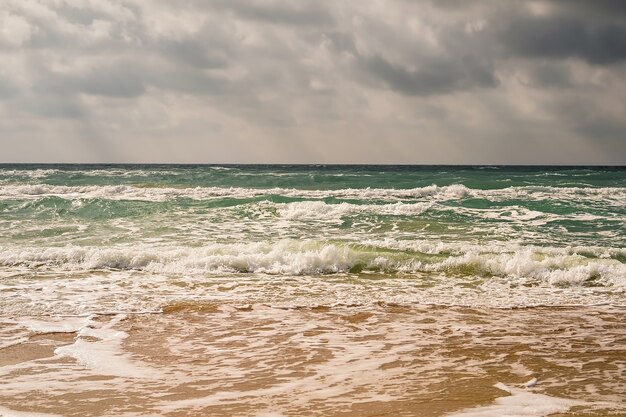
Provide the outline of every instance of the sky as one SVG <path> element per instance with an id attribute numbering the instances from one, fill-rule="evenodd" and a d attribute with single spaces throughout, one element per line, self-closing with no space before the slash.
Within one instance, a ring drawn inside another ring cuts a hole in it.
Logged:
<path id="1" fill-rule="evenodd" d="M 626 164 L 626 1 L 620 0 L 262 0 L 1 0 L 0 5 L 0 162 L 281 163 L 485 164 Z"/>

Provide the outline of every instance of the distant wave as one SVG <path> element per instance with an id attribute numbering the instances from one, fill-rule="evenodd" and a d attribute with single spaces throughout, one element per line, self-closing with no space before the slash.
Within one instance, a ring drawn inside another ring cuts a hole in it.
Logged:
<path id="1" fill-rule="evenodd" d="M 452 200 L 466 198 L 486 198 L 495 200 L 512 199 L 530 199 L 534 200 L 553 199 L 593 199 L 602 198 L 608 201 L 622 204 L 626 197 L 626 188 L 616 187 L 593 188 L 537 186 L 512 187 L 486 190 L 469 188 L 461 184 L 442 186 L 433 185 L 408 189 L 377 188 L 324 190 L 307 190 L 291 188 L 269 188 L 265 189 L 232 187 L 201 187 L 187 188 L 120 185 L 89 186 L 67 186 L 42 184 L 0 185 L 0 199 L 30 199 L 53 196 L 69 199 L 88 199 L 93 198 L 121 200 L 165 201 L 178 198 L 187 198 L 197 200 L 202 200 L 225 197 L 244 198 L 273 195 L 308 198 L 348 198 L 368 200 L 410 200 L 414 199 L 435 200 Z"/>
<path id="2" fill-rule="evenodd" d="M 154 170 L 132 169 L 132 170 L 113 168 L 107 169 L 71 170 L 53 169 L 40 169 L 27 170 L 17 169 L 0 169 L 0 178 L 23 177 L 23 178 L 40 179 L 55 175 L 80 175 L 90 177 L 104 177 L 112 176 L 124 178 L 139 177 L 148 177 L 156 175 L 176 175 L 180 173 L 173 170 Z M 230 168 L 222 167 L 211 167 L 208 169 L 217 170 L 227 170 Z"/>

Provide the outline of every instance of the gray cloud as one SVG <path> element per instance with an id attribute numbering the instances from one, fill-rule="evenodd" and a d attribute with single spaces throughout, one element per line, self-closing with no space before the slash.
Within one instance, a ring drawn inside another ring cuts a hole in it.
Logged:
<path id="1" fill-rule="evenodd" d="M 445 94 L 460 90 L 464 90 L 481 87 L 494 87 L 498 85 L 498 80 L 487 65 L 482 65 L 470 57 L 464 57 L 455 61 L 451 60 L 429 62 L 424 66 L 414 70 L 391 64 L 379 55 L 371 58 L 362 58 L 359 63 L 362 68 L 382 81 L 390 88 L 402 94 L 411 95 L 422 95 Z"/>
<path id="2" fill-rule="evenodd" d="M 593 137 L 597 141 L 605 140 L 618 141 L 626 141 L 626 123 L 613 119 L 608 118 L 589 121 L 578 124 L 577 129 L 585 136 Z"/>
<path id="3" fill-rule="evenodd" d="M 7 99 L 16 95 L 19 91 L 18 87 L 11 82 L 10 80 L 4 79 L 0 76 L 0 99 L 5 98 L 3 99 Z"/>
<path id="4" fill-rule="evenodd" d="M 626 19 L 626 3 L 619 0 L 595 0 L 591 1 L 585 0 L 549 0 L 553 5 L 560 8 L 562 12 L 566 12 L 577 13 L 583 16 L 589 17 L 590 15 L 600 16 L 604 18 L 621 19 Z"/>
<path id="5" fill-rule="evenodd" d="M 190 40 L 174 40 L 166 41 L 159 45 L 167 59 L 171 61 L 179 63 L 182 65 L 186 64 L 194 67 L 203 68 L 225 68 L 228 64 L 228 58 L 220 51 L 213 50 L 198 39 L 192 39 Z"/>
<path id="6" fill-rule="evenodd" d="M 84 107 L 77 99 L 69 97 L 63 97 L 47 95 L 38 95 L 35 97 L 22 97 L 14 103 L 18 109 L 44 118 L 63 119 L 82 119 L 87 115 Z"/>
<path id="7" fill-rule="evenodd" d="M 560 59 L 572 57 L 583 59 L 592 64 L 606 65 L 626 60 L 626 26 L 616 25 L 587 25 L 580 20 L 563 17 L 523 17 L 512 20 L 497 32 L 498 39 L 502 42 L 507 52 L 516 56 Z"/>
<path id="8" fill-rule="evenodd" d="M 561 63 L 548 61 L 535 64 L 529 68 L 528 73 L 530 79 L 528 85 L 537 88 L 568 88 L 572 87 L 573 83 L 571 71 L 567 66 Z"/>
<path id="9" fill-rule="evenodd" d="M 239 17 L 252 20 L 270 23 L 280 24 L 314 26 L 327 25 L 333 23 L 334 19 L 324 8 L 312 7 L 315 3 L 297 1 L 269 2 L 261 2 L 234 0 L 214 0 L 211 5 L 221 8 L 232 11 Z"/>
<path id="10" fill-rule="evenodd" d="M 226 93 L 230 87 L 229 81 L 219 77 L 208 75 L 201 71 L 196 69 L 189 69 L 177 68 L 175 69 L 156 71 L 146 73 L 146 79 L 155 87 L 176 92 L 180 92 L 197 95 L 213 95 Z"/>
<path id="11" fill-rule="evenodd" d="M 145 91 L 143 80 L 142 71 L 130 65 L 125 65 L 123 62 L 113 66 L 96 67 L 85 74 L 76 75 L 68 74 L 55 74 L 50 72 L 42 74 L 39 82 L 35 85 L 37 89 L 60 95 L 65 95 L 79 93 L 115 97 L 130 98 L 142 95 Z"/>
<path id="12" fill-rule="evenodd" d="M 48 2 L 37 0 L 8 0 L 0 5 L 0 108 L 4 137 L 39 137 L 76 147 L 81 140 L 105 159 L 186 162 L 276 162 L 563 163 L 626 163 L 626 125 L 626 2 L 604 0 L 484 1 L 464 0 L 372 1 L 210 0 L 153 1 L 143 0 Z M 6 161 L 38 159 L 0 139 Z M 39 147 L 49 151 L 39 157 L 56 159 L 49 145 Z M 606 147 L 598 150 L 590 161 L 588 146 Z M 144 153 L 150 141 L 159 141 L 150 154 Z M 210 154 L 200 153 L 211 143 Z M 196 149 L 190 157 L 184 149 Z"/>

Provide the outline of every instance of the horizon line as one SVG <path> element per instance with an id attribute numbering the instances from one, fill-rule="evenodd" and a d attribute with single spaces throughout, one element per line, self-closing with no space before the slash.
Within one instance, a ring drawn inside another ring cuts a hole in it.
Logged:
<path id="1" fill-rule="evenodd" d="M 565 168 L 569 167 L 580 168 L 626 168 L 626 164 L 621 165 L 601 164 L 538 164 L 528 163 L 510 164 L 488 163 L 471 164 L 439 163 L 425 164 L 427 163 L 380 163 L 214 163 L 210 162 L 204 163 L 151 162 L 0 162 L 0 167 L 4 166 L 27 165 L 51 166 L 70 165 L 82 166 L 97 165 L 120 166 L 136 166 L 141 165 L 164 166 L 247 166 L 251 167 L 256 166 L 273 166 L 316 167 L 352 167 L 356 166 L 379 167 L 561 167 Z"/>

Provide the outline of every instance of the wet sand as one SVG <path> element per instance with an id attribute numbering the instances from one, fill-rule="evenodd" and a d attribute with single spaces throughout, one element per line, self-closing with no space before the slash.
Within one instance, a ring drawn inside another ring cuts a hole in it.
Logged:
<path id="1" fill-rule="evenodd" d="M 102 315 L 79 318 L 0 318 L 0 336 L 15 343 L 0 350 L 0 415 L 12 416 L 24 412 L 69 416 L 251 416 L 393 416 L 500 415 L 611 416 L 626 415 L 626 328 L 623 308 L 537 308 L 492 310 L 451 307 L 417 307 L 386 305 L 280 309 L 262 305 L 240 305 L 188 302 L 164 306 L 164 314 L 126 315 Z M 524 384 L 536 376 L 538 384 L 527 389 Z"/>

